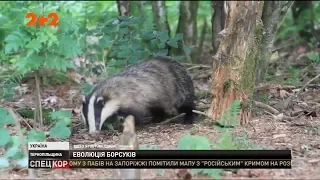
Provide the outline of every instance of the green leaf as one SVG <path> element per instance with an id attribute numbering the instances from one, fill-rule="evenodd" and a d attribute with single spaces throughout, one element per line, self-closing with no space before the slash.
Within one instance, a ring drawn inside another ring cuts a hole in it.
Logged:
<path id="1" fill-rule="evenodd" d="M 164 30 L 166 31 L 160 31 L 159 33 L 159 37 L 158 35 L 159 40 L 163 43 L 167 41 L 168 39 L 169 41 L 169 37 L 168 30 Z"/>
<path id="2" fill-rule="evenodd" d="M 0 127 L 1 127 L 7 124 L 13 124 L 15 122 L 12 116 L 8 113 L 6 109 L 2 108 L 0 108 L 0 118 L 1 116 L 0 121 Z"/>
<path id="3" fill-rule="evenodd" d="M 120 52 L 118 52 L 117 57 L 120 58 L 125 58 L 131 54 L 129 53 L 131 53 L 129 49 L 125 49 L 127 50 L 124 50 Z"/>
<path id="4" fill-rule="evenodd" d="M 5 45 L 5 54 L 7 54 L 11 52 L 12 50 L 16 50 L 20 47 L 16 44 L 14 43 L 9 43 Z"/>
<path id="5" fill-rule="evenodd" d="M 140 46 L 141 41 L 137 40 L 138 39 L 133 39 L 132 42 L 132 49 L 138 49 Z"/>
<path id="6" fill-rule="evenodd" d="M 124 60 L 118 60 L 114 62 L 114 65 L 121 65 L 119 66 L 124 65 L 126 64 L 126 61 Z"/>
<path id="7" fill-rule="evenodd" d="M 238 122 L 237 118 L 240 112 L 240 101 L 238 100 L 234 100 L 236 101 L 233 101 L 221 116 L 221 117 L 216 121 L 222 125 L 227 126 L 238 126 L 239 124 L 239 120 Z"/>
<path id="8" fill-rule="evenodd" d="M 167 56 L 168 54 L 168 49 L 160 49 L 158 53 L 159 56 Z"/>
<path id="9" fill-rule="evenodd" d="M 4 157 L 0 157 L 0 168 L 8 168 L 10 166 L 9 161 L 8 159 Z"/>
<path id="10" fill-rule="evenodd" d="M 120 24 L 120 28 L 128 27 L 129 26 L 129 22 L 123 22 Z"/>
<path id="11" fill-rule="evenodd" d="M 143 57 L 143 51 L 139 50 L 135 50 L 137 51 L 133 51 L 133 56 L 138 58 L 138 59 L 142 57 Z"/>
<path id="12" fill-rule="evenodd" d="M 101 31 L 107 34 L 115 33 L 116 31 L 114 27 L 112 26 L 105 26 L 104 29 L 103 27 Z"/>
<path id="13" fill-rule="evenodd" d="M 105 46 L 111 43 L 111 40 L 106 36 L 105 36 L 99 40 L 99 45 L 101 46 Z"/>
<path id="14" fill-rule="evenodd" d="M 84 34 L 88 32 L 89 31 L 85 26 L 84 28 L 80 28 L 79 31 L 80 34 Z"/>
<path id="15" fill-rule="evenodd" d="M 179 61 L 185 58 L 184 56 L 173 56 L 172 58 L 177 61 Z"/>
<path id="16" fill-rule="evenodd" d="M 0 141 L 0 146 L 4 146 L 8 144 L 10 140 L 10 136 L 9 132 L 5 129 L 4 128 L 0 128 L 0 138 L 1 136 Z"/>
<path id="17" fill-rule="evenodd" d="M 129 17 L 127 16 L 118 16 L 118 19 L 122 21 L 129 21 Z"/>
<path id="18" fill-rule="evenodd" d="M 66 126 L 66 122 L 63 120 L 61 120 L 57 122 L 55 126 L 50 129 L 49 132 L 50 138 L 56 138 L 64 140 L 65 139 L 69 138 L 71 134 L 71 130 L 67 127 Z"/>
<path id="19" fill-rule="evenodd" d="M 120 44 L 119 49 L 124 50 L 125 50 L 129 48 L 129 45 L 127 41 L 122 41 L 124 42 L 120 42 Z"/>
<path id="20" fill-rule="evenodd" d="M 32 39 L 26 46 L 26 48 L 31 49 L 37 52 L 39 52 L 42 46 L 41 42 L 37 39 Z"/>
<path id="21" fill-rule="evenodd" d="M 166 44 L 165 43 L 161 43 L 156 46 L 159 46 L 157 47 L 161 49 L 165 48 Z"/>
<path id="22" fill-rule="evenodd" d="M 183 45 L 183 51 L 184 49 L 185 53 L 190 54 L 191 51 L 189 47 L 185 45 Z"/>
<path id="23" fill-rule="evenodd" d="M 138 24 L 142 23 L 142 22 L 141 18 L 133 17 L 130 22 L 132 23 L 130 24 Z"/>
<path id="24" fill-rule="evenodd" d="M 110 57 L 116 57 L 118 53 L 118 52 L 113 50 L 110 54 Z"/>
<path id="25" fill-rule="evenodd" d="M 119 36 L 122 38 L 124 35 L 128 33 L 128 28 L 126 27 L 123 27 L 119 28 L 119 29 L 118 33 L 119 31 Z"/>
<path id="26" fill-rule="evenodd" d="M 44 132 L 38 132 L 34 130 L 31 130 L 27 132 L 27 139 L 26 143 L 31 142 L 40 142 L 45 140 L 46 138 L 46 134 L 45 136 Z"/>
<path id="27" fill-rule="evenodd" d="M 17 146 L 13 146 L 9 148 L 5 153 L 5 157 L 10 158 L 15 156 L 19 151 L 19 147 Z"/>
<path id="28" fill-rule="evenodd" d="M 63 118 L 63 119 L 65 122 L 67 126 L 72 124 L 72 120 L 69 118 Z"/>
<path id="29" fill-rule="evenodd" d="M 159 42 L 159 40 L 158 39 L 154 39 L 152 40 L 151 41 L 151 48 L 155 48 Z"/>
<path id="30" fill-rule="evenodd" d="M 128 59 L 128 63 L 131 64 L 135 64 L 138 60 L 135 56 L 130 56 Z"/>
<path id="31" fill-rule="evenodd" d="M 28 157 L 26 156 L 27 157 L 23 157 L 23 158 L 18 160 L 16 163 L 18 166 L 23 168 L 24 167 L 28 167 Z"/>
<path id="32" fill-rule="evenodd" d="M 178 48 L 178 45 L 176 41 L 171 40 L 167 42 L 168 45 L 175 48 Z"/>
<path id="33" fill-rule="evenodd" d="M 178 33 L 174 36 L 173 40 L 177 41 L 182 39 L 183 36 L 182 33 Z"/>
<path id="34" fill-rule="evenodd" d="M 115 20 L 118 20 L 116 18 L 112 18 L 108 20 L 103 24 L 108 25 L 112 25 L 113 24 Z"/>
<path id="35" fill-rule="evenodd" d="M 232 134 L 230 131 L 226 131 L 226 132 L 222 134 L 220 138 L 218 139 L 217 144 L 219 144 L 219 147 L 218 145 L 217 149 L 226 150 L 233 150 L 237 149 L 236 145 L 233 141 Z"/>
<path id="36" fill-rule="evenodd" d="M 52 51 L 53 51 L 58 54 L 64 56 L 68 57 L 67 58 L 76 56 L 81 53 L 81 49 L 80 45 L 77 40 L 72 38 L 72 36 L 64 35 L 62 35 L 58 37 L 59 45 L 57 45 L 53 46 Z M 63 62 L 61 59 L 59 63 Z M 66 61 L 65 59 L 64 61 Z"/>
<path id="37" fill-rule="evenodd" d="M 20 38 L 11 34 L 10 34 L 3 40 L 8 43 L 8 42 L 12 41 L 16 41 Z"/>
<path id="38" fill-rule="evenodd" d="M 19 136 L 12 136 L 11 135 L 10 142 L 12 145 L 13 146 L 19 147 L 20 145 L 20 140 Z"/>
<path id="39" fill-rule="evenodd" d="M 70 111 L 62 110 L 60 111 L 56 111 L 51 113 L 50 116 L 52 119 L 57 119 L 55 120 L 60 119 L 67 118 L 71 118 L 72 114 Z"/>
<path id="40" fill-rule="evenodd" d="M 198 136 L 184 135 L 178 142 L 177 149 L 180 150 L 211 150 L 210 144 L 208 138 L 204 136 Z"/>
<path id="41" fill-rule="evenodd" d="M 147 33 L 142 33 L 141 36 L 142 39 L 145 40 L 150 40 L 156 37 L 156 35 L 151 32 L 145 32 Z"/>

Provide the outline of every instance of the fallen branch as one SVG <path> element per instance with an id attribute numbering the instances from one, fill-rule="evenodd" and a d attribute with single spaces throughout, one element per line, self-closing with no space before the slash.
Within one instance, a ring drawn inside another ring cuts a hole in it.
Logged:
<path id="1" fill-rule="evenodd" d="M 261 108 L 266 110 L 268 111 L 264 111 L 268 114 L 272 116 L 275 120 L 279 120 L 283 119 L 292 120 L 297 117 L 292 117 L 284 115 L 274 108 L 268 105 L 261 102 L 255 101 L 254 100 L 254 105 L 255 103 L 256 107 Z"/>
<path id="2" fill-rule="evenodd" d="M 259 108 L 260 108 L 264 109 L 273 114 L 279 114 L 280 112 L 274 108 L 268 105 L 261 102 L 255 101 L 254 100 L 254 104 Z"/>

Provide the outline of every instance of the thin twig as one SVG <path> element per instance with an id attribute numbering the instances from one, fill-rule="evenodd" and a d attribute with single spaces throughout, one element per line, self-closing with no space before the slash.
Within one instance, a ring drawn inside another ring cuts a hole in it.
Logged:
<path id="1" fill-rule="evenodd" d="M 293 99 L 294 96 L 297 97 L 298 95 L 302 93 L 305 88 L 312 82 L 318 78 L 320 77 L 320 74 L 319 74 L 313 78 L 306 83 L 297 93 L 293 96 L 291 96 L 286 100 L 285 101 L 284 106 L 285 104 L 285 108 L 287 108 Z"/>
<path id="2" fill-rule="evenodd" d="M 171 118 L 157 124 L 161 125 L 169 123 L 174 120 L 186 114 L 184 113 L 181 114 Z"/>
<path id="3" fill-rule="evenodd" d="M 197 110 L 193 110 L 193 114 L 194 113 L 205 116 L 206 117 L 208 117 L 206 113 L 204 112 L 199 111 Z"/>
<path id="4" fill-rule="evenodd" d="M 288 14 L 288 13 L 295 1 L 292 1 L 288 3 L 291 3 L 288 8 L 285 15 L 284 16 L 279 24 L 278 23 L 277 30 L 278 30 L 280 26 L 281 28 L 282 23 L 283 25 L 284 20 Z M 281 8 L 282 8 L 282 7 L 281 6 Z"/>
<path id="5" fill-rule="evenodd" d="M 18 114 L 17 116 L 19 116 L 26 125 L 31 129 L 33 129 L 29 123 L 22 117 L 15 111 L 17 110 L 14 110 L 12 109 L 15 114 Z"/>
<path id="6" fill-rule="evenodd" d="M 13 117 L 14 120 L 15 118 L 16 126 L 16 132 L 18 133 L 20 140 L 24 155 L 26 158 L 28 155 L 28 151 L 24 141 L 24 137 L 21 131 L 21 128 L 19 118 L 18 119 L 15 113 L 14 113 L 12 108 L 9 108 L 8 110 L 9 114 Z M 35 179 L 34 176 L 34 171 L 32 169 L 28 169 L 28 174 L 30 179 Z"/>
<path id="7" fill-rule="evenodd" d="M 205 65 L 198 65 L 194 66 L 186 69 L 189 70 L 197 68 L 207 68 L 211 69 L 212 67 Z"/>

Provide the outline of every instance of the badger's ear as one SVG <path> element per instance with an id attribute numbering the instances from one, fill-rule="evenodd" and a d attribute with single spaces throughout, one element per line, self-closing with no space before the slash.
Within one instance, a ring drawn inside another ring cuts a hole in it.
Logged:
<path id="1" fill-rule="evenodd" d="M 82 96 L 82 103 L 86 103 L 86 101 L 85 96 Z"/>
<path id="2" fill-rule="evenodd" d="M 104 98 L 102 96 L 98 96 L 100 97 L 97 97 L 96 102 L 99 103 L 104 104 Z"/>

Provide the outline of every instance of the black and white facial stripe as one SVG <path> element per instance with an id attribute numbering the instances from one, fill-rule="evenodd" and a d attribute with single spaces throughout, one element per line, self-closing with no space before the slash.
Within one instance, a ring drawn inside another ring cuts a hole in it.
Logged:
<path id="1" fill-rule="evenodd" d="M 119 109 L 121 103 L 117 100 L 106 100 L 101 96 L 97 97 L 95 93 L 93 93 L 92 96 L 86 99 L 86 98 L 83 99 L 82 108 L 82 117 L 85 123 L 89 130 L 89 133 L 94 133 L 101 130 L 102 126 L 107 119 L 115 114 L 116 114 Z"/>

